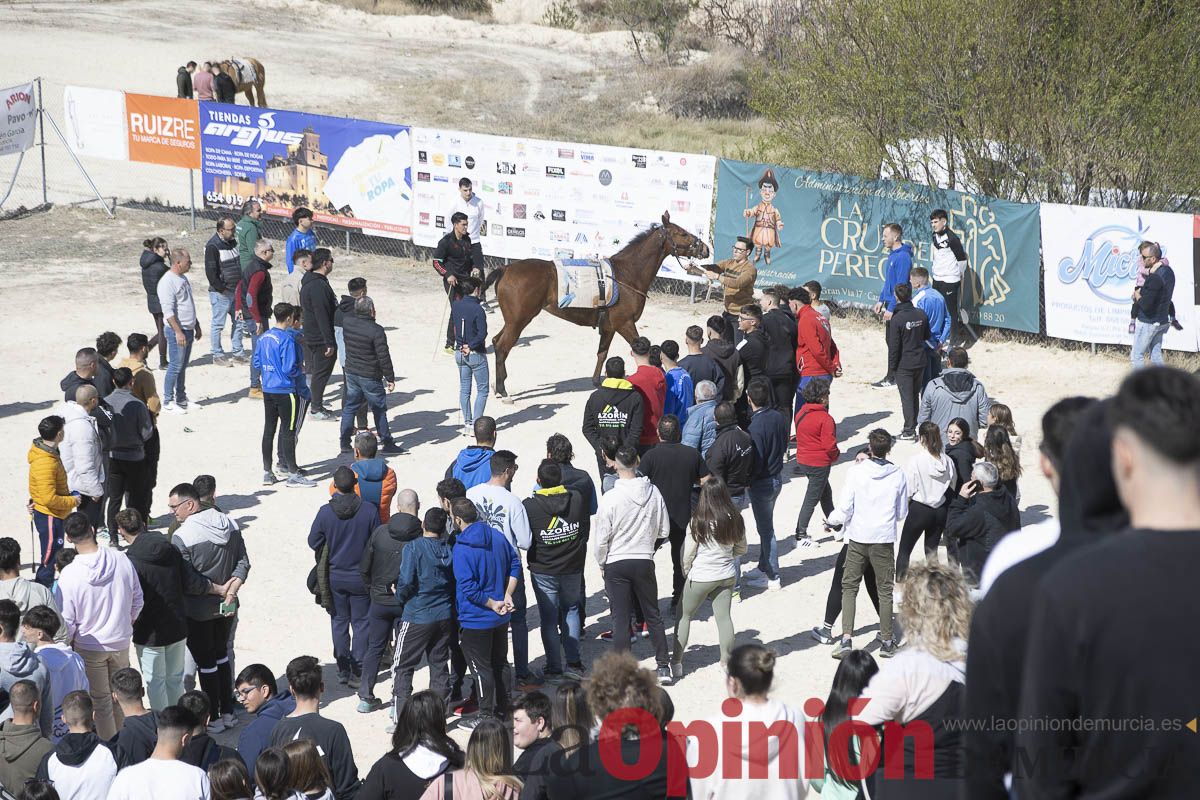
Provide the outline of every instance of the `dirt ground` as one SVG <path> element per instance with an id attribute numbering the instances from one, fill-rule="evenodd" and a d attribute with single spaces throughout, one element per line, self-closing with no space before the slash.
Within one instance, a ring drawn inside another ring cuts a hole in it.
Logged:
<path id="1" fill-rule="evenodd" d="M 143 237 L 163 233 L 173 246 L 201 252 L 204 235 L 179 236 L 163 216 L 121 210 L 113 221 L 94 211 L 57 210 L 0 225 L 0 314 L 8 322 L 0 346 L 0 362 L 9 366 L 9 380 L 0 383 L 0 440 L 6 443 L 0 466 L 0 529 L 28 546 L 25 455 L 38 421 L 62 400 L 58 382 L 71 368 L 73 353 L 103 331 L 153 331 L 136 266 Z M 193 413 L 160 418 L 163 451 L 154 509 L 160 520 L 167 512 L 165 490 L 202 472 L 217 476 L 220 502 L 244 528 L 253 566 L 246 588 L 237 644 L 237 663 L 264 662 L 279 674 L 290 657 L 305 653 L 332 661 L 328 621 L 303 586 L 313 558 L 304 541 L 313 516 L 326 499 L 325 482 L 338 463 L 335 423 L 308 421 L 301 439 L 298 456 L 322 482 L 322 489 L 293 489 L 260 487 L 261 402 L 247 398 L 246 370 L 211 366 L 203 339 L 187 376 Z M 465 440 L 458 436 L 457 371 L 439 347 L 445 301 L 428 266 L 389 258 L 339 253 L 332 281 L 336 289 L 358 274 L 367 277 L 401 377 L 390 399 L 392 427 L 411 454 L 390 459 L 401 486 L 416 489 L 425 505 L 436 502 L 435 483 Z M 784 584 L 782 593 L 747 590 L 734 610 L 738 642 L 761 641 L 781 654 L 775 696 L 799 708 L 808 696 L 825 697 L 836 663 L 807 633 L 821 617 L 838 546 L 827 540 L 803 559 L 790 540 L 804 486 L 788 472 L 775 516 Z M 487 411 L 501 422 L 499 446 L 516 451 L 522 467 L 513 490 L 526 496 L 549 434 L 563 431 L 586 453 L 579 427 L 596 340 L 594 332 L 544 316 L 531 325 L 509 363 L 513 405 L 490 400 Z M 1016 344 L 982 342 L 972 350 L 973 368 L 993 397 L 1011 405 L 1018 428 L 1024 435 L 1023 519 L 1036 522 L 1055 506 L 1050 488 L 1037 469 L 1038 421 L 1049 404 L 1070 393 L 1100 395 L 1113 391 L 1127 367 L 1119 359 Z M 897 393 L 868 386 L 884 371 L 883 331 L 873 325 L 835 318 L 834 332 L 842 352 L 847 376 L 836 384 L 832 406 L 844 452 L 863 443 L 870 428 L 900 429 Z M 670 690 L 680 720 L 714 715 L 723 690 L 715 626 L 706 607 L 694 629 L 685 678 Z M 330 665 L 325 713 L 347 725 L 362 773 L 388 748 L 386 712 L 357 715 L 353 697 L 335 682 Z M 681 339 L 685 328 L 715 312 L 717 306 L 655 295 L 639 329 L 652 340 Z M 591 594 L 584 649 L 589 662 L 608 647 L 594 637 L 607 626 L 607 605 L 596 566 L 590 559 L 586 575 Z M 876 631 L 876 616 L 863 595 L 857 641 L 865 646 Z M 535 607 L 530 609 L 530 654 L 537 669 L 542 653 Z M 200 318 L 209 314 L 202 269 L 192 273 Z M 670 585 L 670 562 L 664 550 L 658 561 L 659 586 Z M 900 464 L 914 454 L 915 444 L 899 443 L 893 457 Z M 833 472 L 834 490 L 840 489 L 848 465 L 845 456 Z M 641 641 L 634 653 L 652 667 L 651 646 Z M 752 560 L 758 553 L 752 519 L 747 511 Z M 592 460 L 584 454 L 577 464 L 593 471 Z M 498 315 L 488 317 L 494 332 L 502 324 Z M 390 680 L 376 690 L 387 697 Z"/>

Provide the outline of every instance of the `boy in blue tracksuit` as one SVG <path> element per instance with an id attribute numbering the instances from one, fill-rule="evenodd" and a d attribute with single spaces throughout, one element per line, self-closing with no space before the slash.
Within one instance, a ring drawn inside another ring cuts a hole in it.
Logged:
<path id="1" fill-rule="evenodd" d="M 300 249 L 314 251 L 318 245 L 318 239 L 312 230 L 313 222 L 313 212 L 306 207 L 296 208 L 292 215 L 293 222 L 296 227 L 288 236 L 285 243 L 285 262 L 288 274 L 292 274 L 295 268 L 294 255 Z"/>
<path id="2" fill-rule="evenodd" d="M 456 498 L 450 505 L 455 524 L 462 530 L 453 549 L 453 571 L 456 584 L 456 605 L 463 651 L 479 688 L 479 713 L 471 718 L 464 718 L 460 723 L 461 728 L 472 729 L 485 717 L 502 718 L 507 712 L 509 693 L 504 677 L 508 654 L 508 625 L 514 605 L 513 596 L 521 571 L 520 557 L 503 533 L 478 520 L 478 513 L 473 502 L 466 498 Z"/>
<path id="3" fill-rule="evenodd" d="M 926 385 L 941 374 L 941 348 L 948 343 L 951 332 L 952 321 L 944 296 L 930 285 L 929 273 L 924 267 L 916 266 L 909 271 L 913 294 L 913 304 L 926 313 L 929 322 L 930 336 L 926 342 L 928 362 L 921 385 L 922 393 Z"/>
<path id="4" fill-rule="evenodd" d="M 448 539 L 442 535 L 447 522 L 447 513 L 439 507 L 427 510 L 423 523 L 423 535 L 405 546 L 396 587 L 396 599 L 403 608 L 394 661 L 394 709 L 397 714 L 411 695 L 413 676 L 424 655 L 430 666 L 430 690 L 438 693 L 446 701 L 450 701 L 450 685 L 447 664 L 452 640 L 458 633 L 454 623 L 455 589 L 453 566 L 453 552 Z"/>
<path id="5" fill-rule="evenodd" d="M 890 318 L 896 307 L 895 286 L 909 282 L 913 261 L 913 246 L 902 241 L 903 231 L 902 226 L 897 223 L 888 223 L 883 226 L 882 239 L 887 256 L 883 272 L 884 282 L 877 302 L 874 307 L 874 313 L 882 316 L 885 322 Z M 872 385 L 877 388 L 895 387 L 894 374 L 890 370 L 885 377 Z"/>
<path id="6" fill-rule="evenodd" d="M 298 339 L 291 330 L 299 317 L 299 308 L 286 303 L 278 303 L 273 308 L 274 326 L 260 337 L 252 359 L 254 367 L 260 371 L 265 417 L 262 445 L 262 455 L 264 467 L 263 485 L 272 485 L 279 480 L 272 469 L 272 452 L 277 426 L 279 429 L 279 459 L 287 474 L 287 486 L 316 486 L 315 482 L 300 473 L 296 459 L 296 438 L 311 396 L 303 371 L 303 358 Z"/>
<path id="7" fill-rule="evenodd" d="M 455 478 L 462 482 L 464 488 L 469 490 L 473 487 L 490 481 L 492 475 L 490 465 L 496 442 L 496 423 L 494 417 L 482 416 L 475 420 L 472 430 L 476 443 L 463 449 L 445 470 L 444 479 Z"/>

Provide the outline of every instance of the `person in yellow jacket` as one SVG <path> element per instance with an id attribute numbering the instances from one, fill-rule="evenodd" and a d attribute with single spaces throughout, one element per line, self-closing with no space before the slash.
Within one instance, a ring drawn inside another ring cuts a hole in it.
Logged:
<path id="1" fill-rule="evenodd" d="M 63 439 L 65 420 L 60 416 L 52 415 L 43 419 L 38 425 L 39 437 L 33 440 L 27 458 L 29 465 L 29 492 L 33 521 L 39 537 L 39 557 L 35 581 L 49 587 L 53 584 L 55 555 L 63 548 L 64 536 L 63 520 L 77 508 L 78 498 L 70 493 L 66 473 L 57 448 Z"/>
<path id="2" fill-rule="evenodd" d="M 153 490 L 157 484 L 158 465 L 160 454 L 160 443 L 157 419 L 162 407 L 161 399 L 157 391 L 154 374 L 146 363 L 146 359 L 150 353 L 149 338 L 143 333 L 132 333 L 127 337 L 126 344 L 130 355 L 118 366 L 129 368 L 133 374 L 133 380 L 130 387 L 133 395 L 147 406 L 154 428 L 150 439 L 146 440 L 144 445 L 147 489 L 151 496 L 147 496 L 147 504 L 151 503 Z"/>

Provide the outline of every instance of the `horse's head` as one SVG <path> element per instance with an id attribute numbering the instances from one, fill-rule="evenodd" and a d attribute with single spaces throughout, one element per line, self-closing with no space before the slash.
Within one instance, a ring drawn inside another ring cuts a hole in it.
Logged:
<path id="1" fill-rule="evenodd" d="M 708 246 L 698 237 L 692 234 L 670 220 L 669 212 L 663 212 L 661 229 L 664 235 L 667 256 L 694 258 L 706 258 L 711 254 Z"/>

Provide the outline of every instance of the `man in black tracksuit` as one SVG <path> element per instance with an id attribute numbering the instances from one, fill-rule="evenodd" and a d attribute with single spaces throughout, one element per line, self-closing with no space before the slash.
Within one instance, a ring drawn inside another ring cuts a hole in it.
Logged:
<path id="1" fill-rule="evenodd" d="M 722 402 L 716 406 L 714 417 L 718 427 L 717 436 L 709 450 L 705 459 L 709 471 L 724 481 L 737 508 L 744 509 L 749 504 L 748 491 L 755 469 L 755 450 L 753 441 L 749 434 L 738 426 L 736 409 L 732 403 Z"/>
<path id="2" fill-rule="evenodd" d="M 622 357 L 611 357 L 606 362 L 606 378 L 588 399 L 585 409 L 582 432 L 595 451 L 601 479 L 609 471 L 601 450 L 601 438 L 607 435 L 615 436 L 620 446 L 636 447 L 643 427 L 643 403 L 640 395 L 632 383 L 625 379 L 625 365 Z"/>
<path id="3" fill-rule="evenodd" d="M 443 280 L 443 287 L 450 303 L 462 298 L 463 294 L 459 283 L 462 279 L 473 276 L 482 282 L 484 278 L 482 264 L 476 266 L 473 261 L 471 240 L 467 233 L 468 221 L 467 215 L 461 212 L 455 212 L 451 217 L 451 229 L 439 242 L 435 248 L 432 258 L 433 266 Z M 453 326 L 448 322 L 445 347 L 452 352 L 454 344 Z"/>
<path id="4" fill-rule="evenodd" d="M 764 291 L 762 327 L 769 340 L 765 362 L 765 375 L 770 380 L 773 396 L 773 406 L 781 411 L 786 418 L 790 418 L 799 378 L 796 362 L 797 338 L 798 334 L 797 321 L 791 311 L 787 296 L 782 287 L 775 287 Z"/>
<path id="5" fill-rule="evenodd" d="M 895 383 L 900 394 L 903 418 L 903 426 L 899 439 L 916 440 L 915 424 L 920 395 L 922 378 L 927 361 L 925 341 L 930 337 L 929 319 L 924 312 L 911 303 L 912 289 L 910 284 L 904 283 L 895 287 L 896 306 L 886 328 L 886 338 L 888 349 L 888 372 L 895 375 Z"/>
<path id="6" fill-rule="evenodd" d="M 337 305 L 337 298 L 328 281 L 328 276 L 333 267 L 334 262 L 330 249 L 318 248 L 312 255 L 312 268 L 301 278 L 300 303 L 303 313 L 303 336 L 310 381 L 311 404 L 310 413 L 314 418 L 324 420 L 333 419 L 335 415 L 324 406 L 324 392 L 336 362 L 337 348 L 333 328 L 333 320 Z"/>

